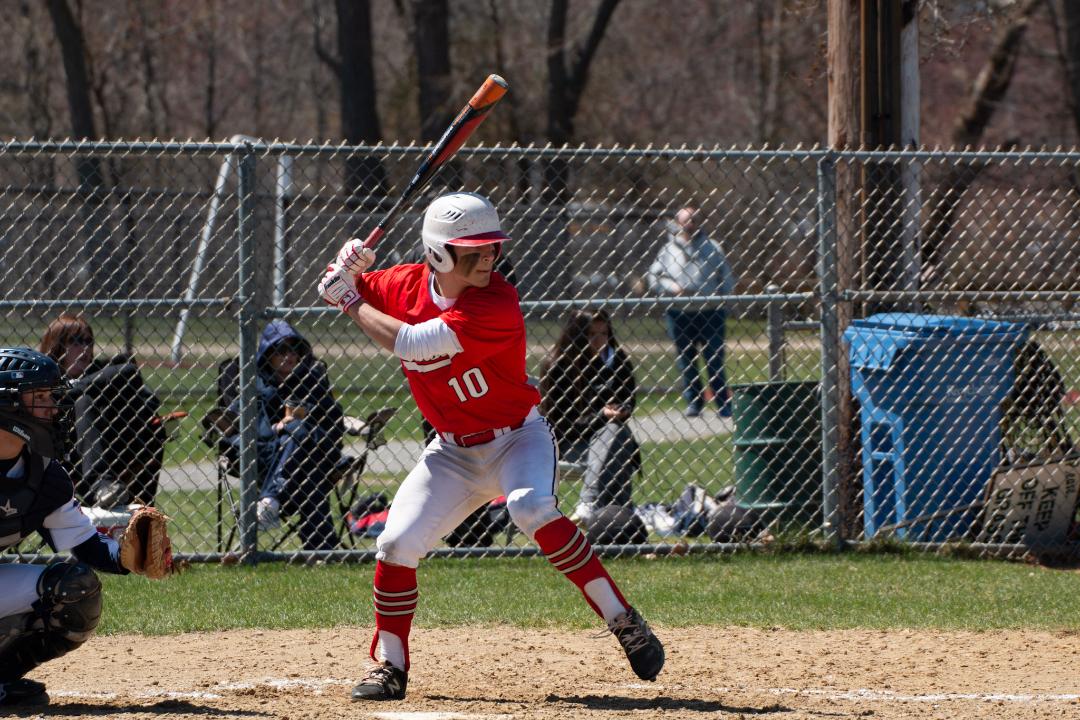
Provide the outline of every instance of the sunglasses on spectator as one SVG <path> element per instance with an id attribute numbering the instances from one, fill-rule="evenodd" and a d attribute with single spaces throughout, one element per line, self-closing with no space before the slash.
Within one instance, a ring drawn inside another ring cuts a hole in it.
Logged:
<path id="1" fill-rule="evenodd" d="M 288 342 L 283 342 L 273 347 L 271 352 L 277 354 L 282 354 L 291 353 L 299 355 L 302 354 L 303 347 L 296 343 Z"/>
<path id="2" fill-rule="evenodd" d="M 77 335 L 69 338 L 67 341 L 67 345 L 76 345 L 89 346 L 94 344 L 94 340 L 93 337 L 85 335 Z"/>

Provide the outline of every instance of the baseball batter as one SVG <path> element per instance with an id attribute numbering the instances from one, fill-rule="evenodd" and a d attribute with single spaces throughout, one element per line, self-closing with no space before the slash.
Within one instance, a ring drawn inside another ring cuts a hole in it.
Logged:
<path id="1" fill-rule="evenodd" d="M 580 591 L 620 642 L 634 672 L 642 679 L 654 680 L 664 665 L 664 648 L 637 611 L 629 605 L 579 529 L 558 510 L 556 496 L 558 450 L 549 425 L 538 412 L 539 394 L 526 380 L 526 332 L 517 292 L 493 267 L 508 237 L 502 232 L 496 209 L 485 197 L 471 193 L 455 193 L 439 197 L 426 210 L 421 234 L 426 264 L 409 264 L 368 272 L 376 256 L 357 239 L 345 244 L 319 284 L 321 297 L 347 314 L 369 337 L 398 357 L 420 411 L 438 432 L 395 494 L 383 533 L 378 537 L 374 589 L 376 629 L 370 652 L 376 663 L 351 692 L 355 700 L 387 700 L 404 698 L 409 667 L 408 635 L 418 600 L 416 568 L 420 559 L 479 506 L 503 494 L 512 520 Z"/>

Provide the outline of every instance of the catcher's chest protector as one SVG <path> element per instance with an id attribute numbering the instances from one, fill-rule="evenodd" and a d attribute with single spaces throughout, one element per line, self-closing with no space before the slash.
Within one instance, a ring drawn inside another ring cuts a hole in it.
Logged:
<path id="1" fill-rule="evenodd" d="M 24 454 L 26 473 L 21 479 L 0 478 L 0 550 L 12 547 L 41 528 L 47 516 L 72 498 L 73 488 L 69 478 L 57 464 L 51 461 L 46 468 L 44 457 L 31 453 Z"/>

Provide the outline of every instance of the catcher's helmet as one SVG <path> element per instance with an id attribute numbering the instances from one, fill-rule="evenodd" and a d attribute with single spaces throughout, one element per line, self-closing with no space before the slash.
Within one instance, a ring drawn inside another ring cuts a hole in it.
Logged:
<path id="1" fill-rule="evenodd" d="M 70 388 L 57 363 L 46 355 L 28 348 L 0 348 L 0 429 L 15 435 L 27 443 L 32 451 L 49 458 L 60 458 L 65 454 L 70 433 L 71 414 Z M 51 389 L 55 411 L 50 420 L 34 415 L 33 408 L 24 402 L 23 393 L 42 389 Z"/>
<path id="2" fill-rule="evenodd" d="M 502 232 L 496 208 L 488 199 L 476 193 L 461 192 L 441 196 L 431 203 L 425 213 L 422 231 L 422 240 L 426 259 L 437 272 L 450 272 L 454 266 L 454 259 L 447 246 L 469 247 L 504 242 L 510 238 Z"/>

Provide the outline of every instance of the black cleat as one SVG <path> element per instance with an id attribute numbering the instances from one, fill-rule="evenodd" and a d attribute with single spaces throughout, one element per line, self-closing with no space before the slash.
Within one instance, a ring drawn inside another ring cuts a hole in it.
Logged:
<path id="1" fill-rule="evenodd" d="M 636 675 L 643 680 L 654 681 L 664 665 L 665 655 L 663 646 L 637 611 L 631 608 L 628 612 L 624 613 L 608 623 L 608 628 L 618 639 Z"/>
<path id="2" fill-rule="evenodd" d="M 388 662 L 383 663 L 372 667 L 365 676 L 353 689 L 351 694 L 352 700 L 404 700 L 407 683 L 407 673 Z"/>
<path id="3" fill-rule="evenodd" d="M 49 698 L 46 692 L 46 686 L 42 683 L 23 678 L 11 681 L 0 682 L 0 706 L 20 706 L 43 705 L 48 704 Z"/>

